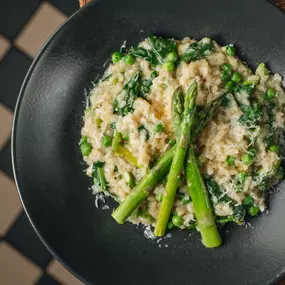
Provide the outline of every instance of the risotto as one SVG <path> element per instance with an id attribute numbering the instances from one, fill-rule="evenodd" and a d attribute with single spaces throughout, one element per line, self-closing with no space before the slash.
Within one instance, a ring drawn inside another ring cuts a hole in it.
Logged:
<path id="1" fill-rule="evenodd" d="M 198 165 L 206 187 L 215 222 L 221 224 L 228 222 L 242 223 L 246 215 L 255 216 L 266 209 L 266 190 L 283 178 L 281 159 L 284 123 L 284 112 L 285 96 L 280 75 L 271 73 L 263 63 L 254 72 L 235 55 L 235 49 L 233 45 L 222 47 L 207 37 L 199 41 L 187 38 L 180 41 L 151 36 L 136 47 L 122 50 L 113 54 L 112 60 L 103 77 L 90 92 L 89 103 L 85 111 L 80 146 L 85 161 L 88 165 L 87 173 L 94 181 L 93 192 L 101 192 L 112 197 L 121 204 L 153 169 L 159 160 L 177 141 L 173 111 L 173 94 L 179 89 L 185 94 L 194 79 L 197 85 L 196 108 L 194 120 L 201 120 L 199 113 L 210 107 L 213 102 L 218 102 L 218 108 L 212 116 L 205 115 L 207 121 L 200 130 L 196 123 L 191 133 Z M 198 229 L 195 209 L 185 174 L 185 169 L 181 169 L 168 223 L 166 228 Z M 127 220 L 135 224 L 141 223 L 155 226 L 165 194 L 169 166 L 162 178 L 145 190 L 147 194 L 134 207 Z"/>

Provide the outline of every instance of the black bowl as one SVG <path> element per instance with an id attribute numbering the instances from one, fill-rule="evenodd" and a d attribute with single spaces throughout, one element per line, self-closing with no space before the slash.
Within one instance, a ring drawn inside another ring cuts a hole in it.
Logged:
<path id="1" fill-rule="evenodd" d="M 171 238 L 161 242 L 161 246 L 154 240 L 145 239 L 143 229 L 135 227 L 128 223 L 120 226 L 110 216 L 111 210 L 103 211 L 94 207 L 94 198 L 88 189 L 92 182 L 83 174 L 84 167 L 78 145 L 85 99 L 84 91 L 89 89 L 93 80 L 104 73 L 103 65 L 126 39 L 129 45 L 137 43 L 152 33 L 180 39 L 186 36 L 197 38 L 210 36 L 221 44 L 234 43 L 243 59 L 254 68 L 261 62 L 266 62 L 275 71 L 285 75 L 285 18 L 282 12 L 265 0 L 241 0 L 237 1 L 217 0 L 191 1 L 187 0 L 161 1 L 102 0 L 94 1 L 75 14 L 51 37 L 34 62 L 26 78 L 17 104 L 13 135 L 13 158 L 15 175 L 22 200 L 27 213 L 38 234 L 54 255 L 82 281 L 92 284 L 219 284 L 273 284 L 285 271 L 285 195 L 283 182 L 271 197 L 269 214 L 264 214 L 250 221 L 251 227 L 247 228 L 231 225 L 222 230 L 223 246 L 214 250 L 205 249 L 201 244 L 199 234 L 190 234 L 186 231 L 174 231 Z M 115 203 L 108 200 L 111 209 L 115 207 Z"/>

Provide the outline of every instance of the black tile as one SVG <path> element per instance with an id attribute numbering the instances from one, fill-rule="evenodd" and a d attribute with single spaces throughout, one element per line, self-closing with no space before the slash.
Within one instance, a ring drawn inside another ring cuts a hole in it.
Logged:
<path id="1" fill-rule="evenodd" d="M 40 3 L 40 0 L 9 0 L 7 1 L 1 0 L 0 19 L 0 32 L 8 38 L 13 41 L 20 32 L 23 27 L 28 21 L 29 19 L 37 9 Z"/>
<path id="2" fill-rule="evenodd" d="M 71 15 L 79 9 L 79 0 L 49 0 L 53 5 L 59 9 L 65 14 L 69 16 Z"/>
<path id="3" fill-rule="evenodd" d="M 54 279 L 50 276 L 46 274 L 44 274 L 36 283 L 36 285 L 62 285 L 59 283 Z"/>
<path id="4" fill-rule="evenodd" d="M 0 169 L 4 172 L 12 179 L 14 179 L 13 171 L 12 167 L 11 152 L 11 141 L 9 140 L 4 147 L 0 152 Z"/>
<path id="5" fill-rule="evenodd" d="M 5 237 L 5 240 L 17 249 L 23 254 L 29 258 L 42 268 L 45 269 L 46 267 L 53 258 L 52 256 L 43 244 L 35 232 L 26 215 L 23 211 L 14 225 Z"/>
<path id="6" fill-rule="evenodd" d="M 32 60 L 22 53 L 15 48 L 11 48 L 2 61 L 0 65 L 0 102 L 4 103 L 8 107 L 12 110 L 14 110 L 19 91 L 23 82 L 25 76 L 31 64 Z"/>

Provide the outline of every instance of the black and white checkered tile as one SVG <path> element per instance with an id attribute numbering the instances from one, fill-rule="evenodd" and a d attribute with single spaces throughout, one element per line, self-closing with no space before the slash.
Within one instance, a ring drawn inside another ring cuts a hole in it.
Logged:
<path id="1" fill-rule="evenodd" d="M 31 285 L 35 284 L 42 285 L 64 285 L 83 284 L 74 277 L 55 260 L 42 243 L 33 229 L 20 203 L 14 183 L 10 151 L 11 147 L 11 129 L 15 105 L 22 82 L 35 56 L 40 48 L 53 31 L 69 16 L 79 8 L 78 0 L 51 0 L 47 1 L 39 0 L 2 0 L 0 11 L 0 285 Z"/>

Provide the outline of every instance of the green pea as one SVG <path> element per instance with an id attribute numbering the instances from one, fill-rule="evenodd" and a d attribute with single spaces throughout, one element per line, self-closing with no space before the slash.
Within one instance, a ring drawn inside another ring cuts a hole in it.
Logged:
<path id="1" fill-rule="evenodd" d="M 253 205 L 254 201 L 253 197 L 252 196 L 248 196 L 242 201 L 242 205 L 246 207 L 249 207 Z"/>
<path id="2" fill-rule="evenodd" d="M 233 45 L 229 45 L 226 47 L 226 51 L 229 56 L 234 56 L 235 54 L 235 49 Z"/>
<path id="3" fill-rule="evenodd" d="M 82 143 L 80 147 L 81 151 L 81 152 L 83 155 L 84 156 L 88 156 L 92 150 L 92 148 L 91 144 L 90 144 L 87 142 L 83 143 Z"/>
<path id="4" fill-rule="evenodd" d="M 110 146 L 112 142 L 112 138 L 109 136 L 104 135 L 102 138 L 102 143 L 105 148 Z"/>
<path id="5" fill-rule="evenodd" d="M 250 148 L 249 147 L 248 152 L 253 158 L 256 157 L 257 152 L 256 149 L 252 148 Z"/>
<path id="6" fill-rule="evenodd" d="M 233 81 L 229 81 L 225 84 L 225 88 L 229 91 L 232 91 L 234 89 L 235 85 Z"/>
<path id="7" fill-rule="evenodd" d="M 241 159 L 244 165 L 245 164 L 246 166 L 250 166 L 253 162 L 253 160 L 254 160 L 252 155 L 250 154 L 247 154 L 243 155 Z"/>
<path id="8" fill-rule="evenodd" d="M 157 201 L 160 202 L 162 202 L 163 198 L 163 194 L 156 194 L 156 196 L 155 196 Z"/>
<path id="9" fill-rule="evenodd" d="M 267 99 L 271 99 L 275 97 L 276 93 L 276 91 L 272 88 L 268 88 L 266 92 L 266 97 Z"/>
<path id="10" fill-rule="evenodd" d="M 154 130 L 154 131 L 158 133 L 162 133 L 164 130 L 164 125 L 162 124 L 158 124 L 158 126 L 157 124 Z"/>
<path id="11" fill-rule="evenodd" d="M 278 145 L 271 145 L 268 149 L 269 151 L 278 153 L 280 149 Z"/>
<path id="12" fill-rule="evenodd" d="M 116 53 L 113 53 L 112 57 L 112 61 L 114 64 L 118 62 L 122 59 L 123 56 L 122 53 L 118 52 L 114 52 Z"/>
<path id="13" fill-rule="evenodd" d="M 228 81 L 230 79 L 230 75 L 225 71 L 222 71 L 221 73 L 221 77 L 222 81 Z"/>
<path id="14" fill-rule="evenodd" d="M 173 52 L 170 53 L 166 56 L 166 60 L 172 62 L 176 62 L 178 60 L 178 56 L 177 53 Z"/>
<path id="15" fill-rule="evenodd" d="M 221 69 L 229 74 L 232 72 L 232 65 L 230 64 L 223 64 L 221 67 Z"/>
<path id="16" fill-rule="evenodd" d="M 228 156 L 226 159 L 226 163 L 230 166 L 234 165 L 235 163 L 235 157 L 231 156 Z"/>
<path id="17" fill-rule="evenodd" d="M 177 227 L 180 227 L 183 223 L 183 218 L 181 216 L 177 215 L 173 215 L 172 220 L 173 225 Z"/>
<path id="18" fill-rule="evenodd" d="M 129 140 L 129 136 L 125 134 L 122 134 L 122 138 L 124 141 L 128 141 Z"/>
<path id="19" fill-rule="evenodd" d="M 173 71 L 175 68 L 175 66 L 173 62 L 169 61 L 165 62 L 164 62 L 162 66 L 163 69 L 169 71 Z"/>
<path id="20" fill-rule="evenodd" d="M 239 83 L 241 80 L 241 76 L 239 72 L 233 72 L 232 77 L 231 75 L 231 80 L 236 83 Z"/>
<path id="21" fill-rule="evenodd" d="M 98 126 L 100 126 L 101 125 L 103 121 L 99 118 L 96 118 L 95 120 L 95 124 Z"/>
<path id="22" fill-rule="evenodd" d="M 167 229 L 169 230 L 173 229 L 174 225 L 173 225 L 172 221 L 169 221 L 167 225 Z"/>
<path id="23" fill-rule="evenodd" d="M 135 57 L 131 55 L 128 55 L 124 56 L 124 61 L 126 64 L 133 65 L 135 61 Z"/>
<path id="24" fill-rule="evenodd" d="M 260 212 L 260 210 L 258 206 L 252 205 L 254 206 L 251 206 L 248 210 L 248 214 L 251 216 L 257 216 Z"/>

